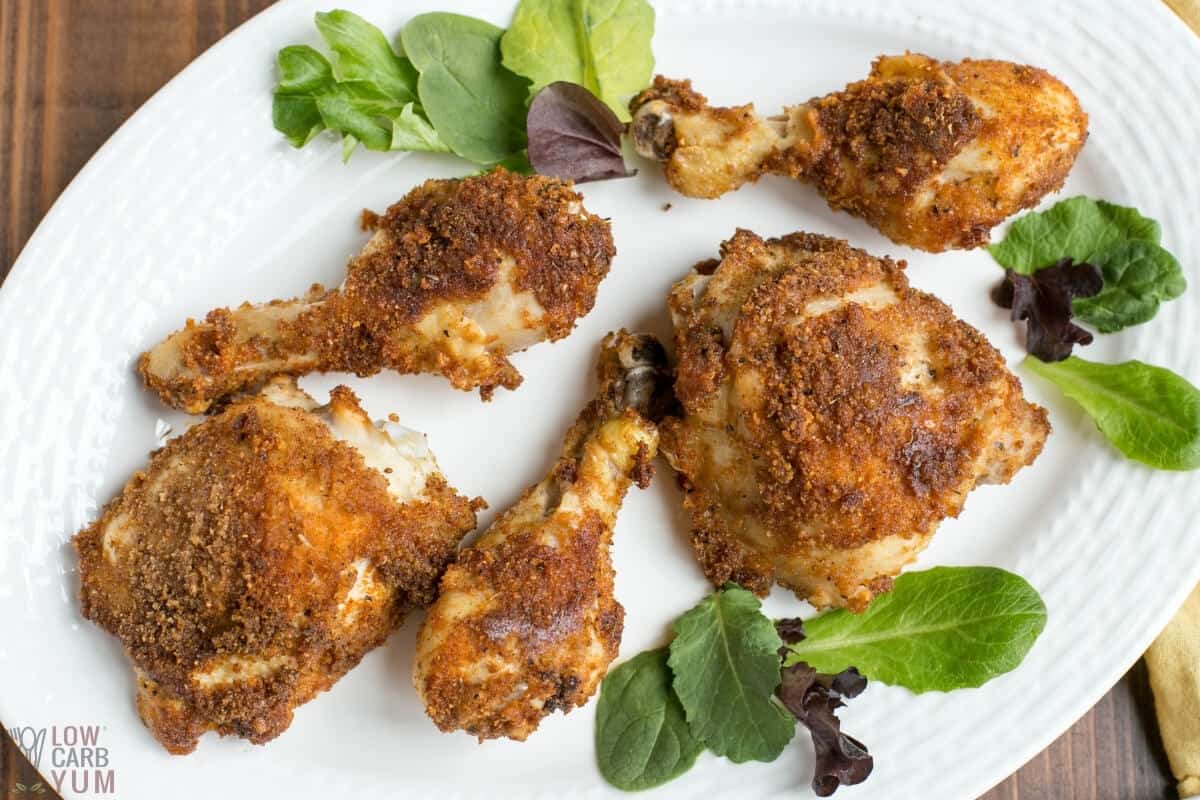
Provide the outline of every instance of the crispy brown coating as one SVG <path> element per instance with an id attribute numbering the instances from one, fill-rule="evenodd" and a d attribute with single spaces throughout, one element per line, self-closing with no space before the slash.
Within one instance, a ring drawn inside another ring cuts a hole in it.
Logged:
<path id="1" fill-rule="evenodd" d="M 458 180 L 429 180 L 380 216 L 364 215 L 364 223 L 374 226 L 374 237 L 350 263 L 346 283 L 331 292 L 315 286 L 305 299 L 213 311 L 202 324 L 193 323 L 141 357 L 138 368 L 146 381 L 170 405 L 197 412 L 216 400 L 279 373 L 298 374 L 315 371 L 350 371 L 364 377 L 389 368 L 403 373 L 438 372 L 460 389 L 479 388 L 486 399 L 497 386 L 516 388 L 521 378 L 505 355 L 542 340 L 563 338 L 590 309 L 615 252 L 608 222 L 583 211 L 581 198 L 568 183 L 540 176 L 525 177 L 499 168 L 489 174 Z"/>
<path id="2" fill-rule="evenodd" d="M 345 348 L 329 356 L 330 360 L 351 364 L 354 370 L 379 371 L 373 355 L 353 347 L 365 326 L 370 340 L 385 342 L 390 328 L 414 324 L 434 305 L 450 300 L 481 300 L 500 279 L 501 263 L 506 256 L 515 262 L 512 280 L 515 290 L 532 293 L 546 314 L 542 322 L 552 341 L 569 335 L 576 319 L 591 311 L 597 288 L 616 252 L 607 222 L 571 209 L 582 204 L 582 197 L 567 183 L 541 176 L 524 176 L 499 169 L 485 175 L 459 181 L 431 180 L 389 208 L 374 230 L 385 232 L 392 245 L 359 259 L 341 292 L 345 299 L 332 318 L 335 346 Z"/>
<path id="3" fill-rule="evenodd" d="M 598 514 L 586 512 L 573 521 L 571 535 L 559 546 L 544 545 L 540 530 L 521 529 L 489 546 L 468 548 L 441 585 L 444 593 L 475 593 L 483 585 L 493 598 L 485 610 L 469 622 L 455 617 L 456 628 L 424 662 L 421 694 L 430 717 L 442 731 L 464 730 L 480 739 L 506 737 L 524 740 L 546 714 L 583 705 L 595 691 L 604 669 L 617 656 L 625 612 L 613 595 L 613 570 L 607 554 L 612 531 Z M 492 664 L 486 653 L 494 653 L 514 665 L 512 673 Z M 482 680 L 471 680 L 473 670 L 495 670 Z M 602 665 L 598 678 L 592 678 L 593 660 Z M 564 654 L 577 654 L 564 664 Z M 519 702 L 499 702 L 514 696 Z M 509 651 L 521 651 L 518 657 L 509 656 Z M 439 625 L 438 617 L 427 625 Z"/>
<path id="4" fill-rule="evenodd" d="M 444 731 L 464 730 L 482 739 L 500 737 L 524 740 L 547 714 L 583 705 L 595 691 L 619 648 L 624 611 L 613 595 L 613 572 L 609 551 L 617 513 L 630 483 L 648 484 L 657 447 L 656 426 L 642 415 L 653 407 L 654 389 L 666 385 L 665 355 L 655 341 L 622 333 L 605 341 L 600 368 L 601 388 L 567 435 L 560 458 L 544 480 L 531 488 L 461 555 L 442 580 L 440 597 L 428 613 L 419 635 L 414 682 L 432 720 Z"/>
<path id="5" fill-rule="evenodd" d="M 651 85 L 633 98 L 630 104 L 631 111 L 636 111 L 644 105 L 656 100 L 667 102 L 673 110 L 689 113 L 696 113 L 706 110 L 716 113 L 733 111 L 737 109 L 708 107 L 708 101 L 705 96 L 694 90 L 691 80 L 687 79 L 680 80 L 670 79 L 662 75 L 655 75 Z"/>
<path id="6" fill-rule="evenodd" d="M 428 605 L 461 537 L 475 526 L 473 508 L 434 470 L 405 502 L 391 492 L 387 476 L 368 465 L 358 450 L 333 436 L 326 424 L 310 412 L 255 397 L 240 400 L 168 443 L 74 541 L 80 558 L 82 614 L 122 640 L 139 676 L 138 711 L 151 731 L 172 753 L 189 753 L 207 729 L 264 743 L 287 729 L 295 707 L 326 689 L 396 628 L 410 608 Z M 334 389 L 329 410 L 334 417 L 370 424 L 349 388 Z"/>
<path id="7" fill-rule="evenodd" d="M 667 180 L 688 196 L 716 197 L 764 174 L 780 174 L 814 184 L 833 208 L 859 215 L 894 241 L 931 251 L 978 246 L 987 242 L 990 229 L 1017 211 L 1035 205 L 1045 194 L 1060 188 L 1086 138 L 1087 119 L 1069 88 L 1042 69 L 999 61 L 968 59 L 954 64 L 915 54 L 877 58 L 867 79 L 785 111 L 783 117 L 759 118 L 752 105 L 729 108 L 713 107 L 685 81 L 661 79 L 633 100 L 635 134 L 640 152 L 666 162 Z"/>
<path id="8" fill-rule="evenodd" d="M 861 610 L 925 544 L 943 518 L 957 516 L 969 491 L 980 482 L 1004 482 L 1037 455 L 1049 430 L 1045 411 L 1024 401 L 1019 383 L 984 337 L 932 296 L 909 288 L 900 263 L 872 257 L 833 238 L 801 233 L 767 241 L 743 229 L 722 246 L 722 262 L 710 278 L 694 274 L 677 285 L 671 296 L 678 358 L 676 392 L 686 414 L 663 424 L 663 451 L 680 474 L 696 550 L 707 575 L 717 586 L 731 579 L 762 594 L 777 580 L 817 605 L 842 605 Z"/>
<path id="9" fill-rule="evenodd" d="M 850 85 L 843 91 L 810 101 L 805 120 L 812 130 L 814 146 L 805 153 L 792 149 L 774 153 L 764 166 L 765 171 L 805 179 L 817 187 L 832 207 L 860 216 L 887 234 L 912 201 L 938 173 L 980 133 L 984 121 L 967 95 L 939 74 L 941 65 L 930 61 L 910 79 L 881 79 L 878 60 L 869 79 Z M 968 231 L 944 230 L 956 208 L 943 215 L 935 210 L 924 224 L 942 229 L 930 237 L 955 241 L 959 246 L 972 247 L 986 242 L 990 228 L 1004 217 L 995 218 L 996 209 L 988 208 L 986 218 Z"/>

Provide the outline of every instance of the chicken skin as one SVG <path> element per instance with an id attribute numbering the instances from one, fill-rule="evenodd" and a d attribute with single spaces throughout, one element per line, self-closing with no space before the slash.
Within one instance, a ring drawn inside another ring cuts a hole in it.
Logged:
<path id="1" fill-rule="evenodd" d="M 659 436 L 651 418 L 661 415 L 670 382 L 664 350 L 654 338 L 623 333 L 605 339 L 599 363 L 599 395 L 585 408 L 567 435 L 558 462 L 544 480 L 527 490 L 475 543 L 464 550 L 442 580 L 439 598 L 429 611 L 418 637 L 414 683 L 430 717 L 442 731 L 464 730 L 482 739 L 504 737 L 523 741 L 549 713 L 582 705 L 593 695 L 619 649 L 625 611 L 613 596 L 613 570 L 609 553 L 615 519 L 629 484 L 648 485 Z"/>
<path id="2" fill-rule="evenodd" d="M 361 252 L 350 261 L 346 280 L 331 292 L 317 285 L 302 299 L 213 310 L 202 323 L 191 322 L 141 357 L 138 371 L 169 406 L 199 414 L 220 398 L 260 384 L 273 375 L 345 370 L 365 377 L 388 368 L 404 373 L 430 372 L 443 374 L 457 389 L 478 389 L 487 400 L 496 387 L 515 388 L 522 378 L 506 356 L 544 340 L 568 336 L 578 318 L 589 312 L 615 252 L 608 222 L 586 212 L 571 185 L 551 178 L 518 176 L 498 168 L 489 174 L 458 180 L 429 180 L 378 217 L 364 212 L 364 225 L 375 232 Z"/>
<path id="3" fill-rule="evenodd" d="M 787 109 L 781 117 L 761 118 L 752 105 L 715 109 L 686 82 L 660 78 L 632 101 L 635 146 L 642 155 L 666 162 L 666 179 L 678 191 L 690 197 L 715 198 L 765 174 L 779 174 L 813 184 L 833 208 L 859 216 L 895 242 L 928 251 L 977 247 L 987 242 L 992 227 L 1061 187 L 1087 135 L 1087 118 L 1071 90 L 1044 70 L 990 59 L 941 62 L 920 54 L 878 57 L 868 78 L 836 92 Z"/>
<path id="4" fill-rule="evenodd" d="M 662 424 L 662 452 L 679 474 L 695 552 L 707 576 L 716 586 L 732 580 L 762 595 L 777 581 L 817 607 L 843 606 L 859 612 L 926 546 L 942 519 L 958 515 L 970 490 L 980 483 L 1004 483 L 1039 454 L 1049 429 L 1045 410 L 1024 400 L 1020 384 L 981 333 L 958 319 L 939 299 L 909 287 L 900 262 L 876 258 L 837 239 L 802 232 L 767 241 L 744 229 L 721 246 L 721 262 L 705 262 L 674 286 L 669 299 L 678 357 L 675 391 L 684 413 Z"/>
<path id="5" fill-rule="evenodd" d="M 137 675 L 137 711 L 151 732 L 173 754 L 189 754 L 205 731 L 240 736 L 260 745 L 284 732 L 295 708 L 329 687 L 399 626 L 408 609 L 432 603 L 438 581 L 464 535 L 475 527 L 475 506 L 449 487 L 420 434 L 398 428 L 396 438 L 370 421 L 349 388 L 334 388 L 329 404 L 320 408 L 288 378 L 276 378 L 257 396 L 238 400 L 157 451 L 145 471 L 137 472 L 97 520 L 74 538 L 80 561 L 82 614 L 122 640 Z"/>

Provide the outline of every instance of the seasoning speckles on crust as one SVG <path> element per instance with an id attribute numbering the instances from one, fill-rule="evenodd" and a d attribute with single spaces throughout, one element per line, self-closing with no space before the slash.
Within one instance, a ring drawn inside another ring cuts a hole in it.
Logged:
<path id="1" fill-rule="evenodd" d="M 817 605 L 862 608 L 924 547 L 942 519 L 958 515 L 969 491 L 981 482 L 1005 482 L 1038 455 L 1049 429 L 1045 411 L 1023 400 L 1020 384 L 984 337 L 933 296 L 909 288 L 901 263 L 873 257 L 836 239 L 801 232 L 769 241 L 741 229 L 721 249 L 722 260 L 714 271 L 708 263 L 675 285 L 670 297 L 678 358 L 676 393 L 685 413 L 664 423 L 662 451 L 679 473 L 698 558 L 715 586 L 731 579 L 763 595 L 776 580 Z"/>
<path id="2" fill-rule="evenodd" d="M 682 194 L 712 199 L 767 174 L 780 174 L 813 184 L 833 207 L 859 216 L 895 241 L 932 252 L 985 245 L 991 228 L 1018 211 L 1035 205 L 1044 195 L 1061 187 L 1087 137 L 1087 118 L 1070 89 L 1043 69 L 994 60 L 939 61 L 911 53 L 876 58 L 868 78 L 765 119 L 752 106 L 714 107 L 687 82 L 660 78 L 632 101 L 634 142 L 641 154 L 664 162 L 667 181 Z"/>
<path id="3" fill-rule="evenodd" d="M 334 389 L 329 406 L 320 408 L 284 378 L 257 396 L 239 400 L 165 445 L 75 541 L 80 560 L 82 614 L 121 640 L 136 669 L 138 713 L 156 738 L 172 753 L 190 753 L 203 733 L 210 730 L 263 743 L 281 734 L 291 722 L 293 709 L 328 688 L 399 625 L 408 609 L 432 603 L 439 579 L 462 537 L 475 526 L 474 506 L 448 486 L 418 433 L 396 442 L 373 426 L 348 388 Z M 375 461 L 383 447 L 393 450 L 385 473 Z M 374 447 L 359 451 L 357 443 L 374 438 Z"/>
<path id="4" fill-rule="evenodd" d="M 138 371 L 168 405 L 199 414 L 224 397 L 261 383 L 273 375 L 346 370 L 364 377 L 388 368 L 404 373 L 431 372 L 445 375 L 457 389 L 478 389 L 486 400 L 498 386 L 513 390 L 522 379 L 506 355 L 545 340 L 557 340 L 569 334 L 578 318 L 589 312 L 615 252 L 608 222 L 586 212 L 571 184 L 541 176 L 521 176 L 499 168 L 487 174 L 463 179 L 427 181 L 381 215 L 363 214 L 363 224 L 375 230 L 371 240 L 350 262 L 345 283 L 330 291 L 315 285 L 304 298 L 211 311 L 202 323 L 191 322 L 141 357 Z"/>
<path id="5" fill-rule="evenodd" d="M 613 595 L 614 574 L 609 551 L 618 510 L 631 483 L 645 488 L 651 477 L 659 436 L 653 420 L 668 391 L 669 378 L 663 346 L 650 337 L 621 333 L 607 337 L 601 351 L 599 392 L 567 433 L 559 460 L 541 482 L 529 488 L 446 572 L 437 602 L 430 608 L 419 634 L 414 682 L 431 719 L 442 731 L 463 730 L 482 739 L 504 737 L 524 741 L 549 713 L 581 706 L 593 695 L 619 649 L 625 611 Z"/>

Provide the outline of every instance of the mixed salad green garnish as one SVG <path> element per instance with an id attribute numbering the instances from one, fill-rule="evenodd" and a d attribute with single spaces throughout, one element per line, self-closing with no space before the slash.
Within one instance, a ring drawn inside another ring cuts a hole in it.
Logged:
<path id="1" fill-rule="evenodd" d="M 1036 590 L 1019 576 L 994 567 L 940 567 L 899 576 L 892 591 L 877 597 L 863 614 L 834 610 L 808 621 L 767 619 L 753 594 L 730 583 L 678 618 L 670 647 L 643 653 L 612 670 L 602 684 L 596 722 L 596 747 L 601 773 L 616 787 L 633 791 L 660 785 L 687 771 L 704 748 L 736 763 L 775 760 L 794 736 L 796 721 L 809 730 L 817 761 L 812 787 L 820 797 L 829 795 L 840 785 L 862 782 L 874 766 L 865 744 L 841 732 L 836 710 L 865 689 L 868 679 L 921 692 L 977 687 L 1017 667 L 1045 626 L 1047 612 Z"/>
<path id="2" fill-rule="evenodd" d="M 328 58 L 313 47 L 295 44 L 279 51 L 273 123 L 294 147 L 302 147 L 325 130 L 341 137 L 346 160 L 359 145 L 378 151 L 448 152 L 484 167 L 498 165 L 580 181 L 629 176 L 620 150 L 629 97 L 648 84 L 654 63 L 650 45 L 654 24 L 654 9 L 644 0 L 521 0 L 508 30 L 473 17 L 439 12 L 417 15 L 400 30 L 395 49 L 381 30 L 347 10 L 316 13 L 316 26 L 331 54 Z"/>
<path id="3" fill-rule="evenodd" d="M 1091 344 L 1093 334 L 1073 323 L 1076 319 L 1106 334 L 1154 319 L 1162 303 L 1180 297 L 1188 287 L 1178 260 L 1161 245 L 1161 226 L 1135 209 L 1081 196 L 1061 201 L 1045 211 L 1026 214 L 1014 222 L 1004 239 L 987 249 L 1006 270 L 1006 278 L 992 295 L 998 304 L 1012 309 L 1012 319 L 1027 322 L 1027 357 L 1024 364 L 1031 372 L 1053 383 L 1091 415 L 1100 431 L 1127 457 L 1161 470 L 1190 470 L 1200 468 L 1200 390 L 1172 371 L 1133 360 L 1117 364 L 1094 363 L 1072 355 L 1073 346 Z"/>

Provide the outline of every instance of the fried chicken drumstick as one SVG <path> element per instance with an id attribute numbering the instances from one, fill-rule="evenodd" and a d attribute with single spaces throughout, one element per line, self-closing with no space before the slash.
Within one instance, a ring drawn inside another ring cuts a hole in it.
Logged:
<path id="1" fill-rule="evenodd" d="M 154 736 L 173 754 L 191 753 L 202 733 L 212 730 L 264 744 L 288 728 L 295 708 L 329 687 L 398 626 L 409 608 L 428 605 L 462 537 L 476 526 L 473 505 L 448 486 L 421 434 L 399 428 L 396 439 L 370 421 L 349 388 L 334 388 L 329 405 L 320 407 L 289 378 L 276 378 L 258 396 L 240 399 L 167 444 L 74 541 L 80 558 L 82 614 L 119 638 L 135 665 L 138 713 Z"/>
<path id="2" fill-rule="evenodd" d="M 1044 70 L 995 60 L 938 61 L 920 54 L 878 57 L 868 78 L 836 92 L 787 109 L 781 117 L 762 118 L 751 105 L 715 109 L 686 82 L 660 78 L 631 102 L 635 145 L 642 155 L 665 162 L 666 179 L 680 194 L 713 199 L 765 174 L 779 174 L 813 184 L 833 208 L 860 216 L 895 242 L 934 252 L 985 245 L 992 227 L 1061 187 L 1087 135 L 1087 119 L 1071 90 Z"/>
<path id="3" fill-rule="evenodd" d="M 544 340 L 557 340 L 570 334 L 576 319 L 589 312 L 615 252 L 608 222 L 584 211 L 581 198 L 567 183 L 539 176 L 527 177 L 500 170 L 460 180 L 428 180 L 379 217 L 363 215 L 375 232 L 361 252 L 350 261 L 345 283 L 330 292 L 317 285 L 302 299 L 213 310 L 202 323 L 191 322 L 141 357 L 138 371 L 168 405 L 198 414 L 222 397 L 259 385 L 272 375 L 347 370 L 364 377 L 389 368 L 403 373 L 440 372 L 458 389 L 478 388 L 486 400 L 496 387 L 516 388 L 522 377 L 505 356 Z"/>
<path id="4" fill-rule="evenodd" d="M 419 634 L 414 682 L 429 715 L 442 731 L 462 729 L 482 739 L 501 737 L 524 740 L 547 714 L 583 705 L 594 692 L 618 652 L 625 611 L 613 596 L 613 573 L 609 548 L 618 511 L 631 482 L 645 488 L 650 479 L 659 436 L 651 418 L 659 417 L 670 385 L 664 350 L 654 338 L 623 333 L 606 337 L 600 357 L 598 395 L 584 410 L 566 436 L 559 461 L 543 481 L 527 490 L 475 543 L 465 549 L 443 578 L 438 601 L 431 607 Z"/>
<path id="5" fill-rule="evenodd" d="M 1004 483 L 1039 454 L 1049 429 L 1045 410 L 1024 400 L 1019 382 L 981 333 L 960 320 L 937 298 L 910 288 L 899 263 L 872 256 L 837 239 L 800 232 L 768 241 L 743 229 L 722 245 L 719 266 L 707 262 L 674 286 L 669 299 L 678 357 L 675 391 L 685 413 L 662 423 L 662 452 L 680 475 L 695 550 L 706 574 L 717 587 L 730 580 L 763 595 L 777 581 L 818 607 L 842 606 L 861 611 L 929 541 L 942 519 L 958 515 L 970 491 L 980 483 Z"/>

